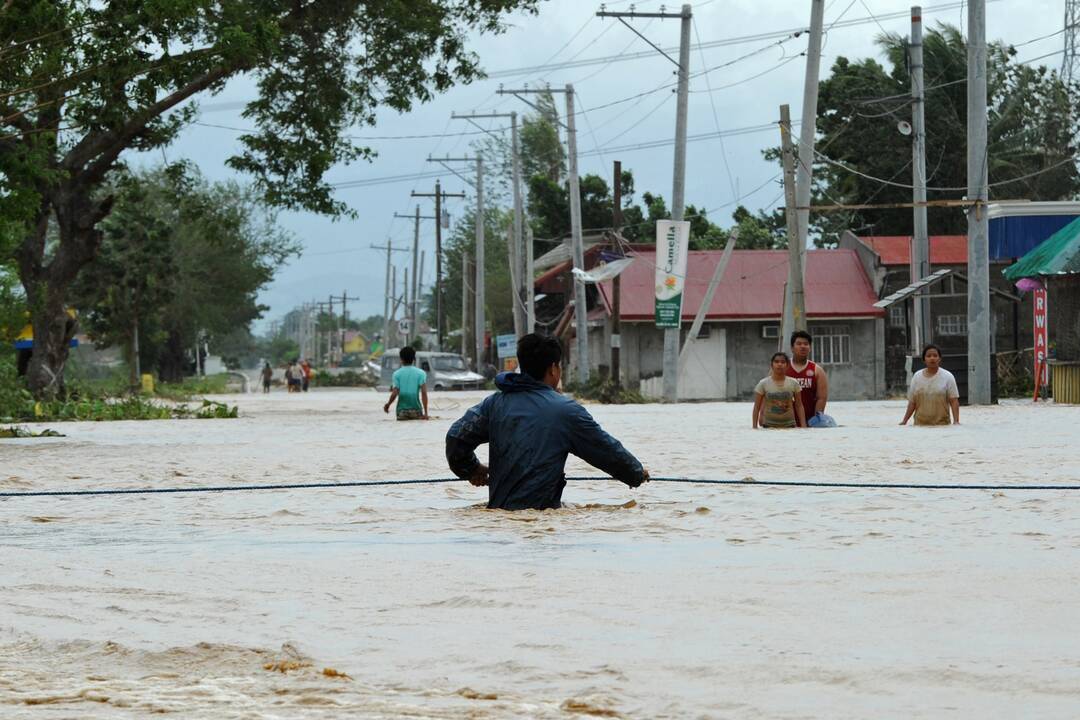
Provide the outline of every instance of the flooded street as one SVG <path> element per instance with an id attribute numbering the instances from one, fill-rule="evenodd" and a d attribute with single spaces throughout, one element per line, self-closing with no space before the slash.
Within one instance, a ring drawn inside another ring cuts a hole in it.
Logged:
<path id="1" fill-rule="evenodd" d="M 164 712 L 187 718 L 520 718 L 607 717 L 656 718 L 1077 717 L 1080 693 L 1080 492 L 843 490 L 650 483 L 637 490 L 603 480 L 569 483 L 560 511 L 510 513 L 485 510 L 486 490 L 460 483 L 341 489 L 0 500 L 0 718 L 136 718 Z M 450 424 L 482 393 L 434 393 L 430 423 L 398 423 L 382 412 L 383 394 L 341 390 L 223 397 L 241 407 L 241 419 L 61 424 L 66 437 L 3 441 L 0 487 L 4 491 L 341 481 L 447 477 L 442 440 Z M 1080 483 L 1079 408 L 1015 403 L 962 411 L 962 426 L 940 429 L 898 427 L 904 402 L 831 403 L 840 428 L 820 431 L 751 431 L 749 404 L 589 406 L 594 415 L 658 476 L 876 482 Z M 596 473 L 574 459 L 569 474 Z"/>

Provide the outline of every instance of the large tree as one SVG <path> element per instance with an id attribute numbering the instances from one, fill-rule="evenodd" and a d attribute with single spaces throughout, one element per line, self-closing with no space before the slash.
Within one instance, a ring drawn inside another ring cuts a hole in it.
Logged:
<path id="1" fill-rule="evenodd" d="M 372 157 L 371 149 L 356 146 L 347 133 L 353 125 L 373 125 L 378 107 L 406 111 L 455 84 L 479 77 L 478 59 L 466 48 L 466 34 L 473 30 L 498 32 L 503 14 L 515 9 L 534 10 L 537 0 L 8 0 L 0 15 L 0 199 L 19 224 L 0 230 L 20 234 L 16 254 L 35 329 L 35 350 L 28 375 L 29 386 L 40 398 L 62 393 L 68 340 L 74 329 L 64 315 L 68 290 L 81 268 L 94 258 L 102 238 L 98 225 L 111 211 L 115 197 L 98 191 L 124 151 L 164 147 L 196 116 L 195 97 L 220 92 L 230 78 L 243 75 L 255 80 L 259 93 L 243 113 L 256 130 L 239 138 L 243 148 L 227 164 L 253 176 L 257 188 L 271 204 L 334 215 L 346 211 L 322 177 L 334 164 Z M 58 242 L 47 243 L 50 225 L 54 225 Z"/>
<path id="2" fill-rule="evenodd" d="M 871 177 L 866 177 L 819 159 L 814 168 L 814 204 L 911 203 L 912 161 L 911 138 L 896 131 L 899 120 L 911 120 L 910 80 L 906 59 L 906 38 L 889 33 L 878 38 L 887 66 L 873 59 L 853 60 L 841 56 L 834 62 L 831 75 L 820 83 L 817 148 L 827 157 Z M 988 101 L 989 105 L 988 168 L 993 199 L 1057 200 L 1074 198 L 1080 190 L 1080 173 L 1072 159 L 1080 126 L 1080 94 L 1067 87 L 1056 72 L 1015 62 L 1016 50 L 1003 43 L 991 43 L 988 55 Z M 958 29 L 942 23 L 924 36 L 928 199 L 957 199 L 966 194 L 966 44 Z M 911 210 L 865 210 L 819 214 L 812 220 L 819 244 L 833 244 L 844 229 L 879 235 L 904 235 L 912 233 Z M 966 233 L 966 218 L 959 209 L 930 209 L 928 214 L 931 233 Z"/>
<path id="3" fill-rule="evenodd" d="M 163 380 L 180 380 L 184 374 L 191 349 L 203 338 L 215 343 L 245 329 L 267 309 L 257 303 L 257 293 L 268 284 L 285 260 L 299 250 L 293 238 L 275 226 L 274 219 L 250 191 L 234 183 L 209 183 L 192 167 L 182 164 L 158 170 L 120 175 L 107 189 L 116 198 L 113 212 L 100 224 L 103 237 L 97 256 L 81 270 L 70 294 L 98 346 L 120 345 L 126 348 L 133 368 L 136 336 L 143 370 L 156 370 Z"/>

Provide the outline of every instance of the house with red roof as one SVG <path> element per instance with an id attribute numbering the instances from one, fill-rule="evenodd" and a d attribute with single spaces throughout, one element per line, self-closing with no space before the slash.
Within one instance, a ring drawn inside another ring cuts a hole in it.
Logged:
<path id="1" fill-rule="evenodd" d="M 780 349 L 789 351 L 787 340 L 779 337 L 788 265 L 787 251 L 761 250 L 735 250 L 723 275 L 698 335 L 684 359 L 679 378 L 679 398 L 688 400 L 749 399 L 757 382 L 768 373 L 770 355 Z M 864 399 L 884 397 L 884 311 L 872 305 L 878 298 L 855 250 L 808 250 L 806 264 L 806 301 L 809 330 L 814 337 L 813 358 L 830 373 L 830 397 L 834 399 Z M 622 381 L 629 387 L 640 387 L 645 394 L 659 395 L 662 379 L 663 330 L 655 326 L 655 246 L 633 244 L 627 252 L 634 261 L 620 274 L 620 365 Z M 596 373 L 610 368 L 615 283 L 609 280 L 589 286 L 590 363 Z M 683 341 L 703 301 L 706 290 L 722 254 L 720 250 L 690 251 L 682 309 Z M 564 261 L 537 279 L 537 293 L 561 296 L 568 285 L 569 266 Z M 586 256 L 586 268 L 591 270 L 606 259 L 596 247 Z M 571 364 L 576 362 L 575 343 L 567 342 Z M 563 323 L 567 338 L 573 334 L 573 323 Z"/>

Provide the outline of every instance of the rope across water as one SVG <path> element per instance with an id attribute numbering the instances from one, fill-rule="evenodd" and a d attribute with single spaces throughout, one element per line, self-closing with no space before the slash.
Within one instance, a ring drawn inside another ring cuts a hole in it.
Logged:
<path id="1" fill-rule="evenodd" d="M 121 488 L 90 490 L 16 491 L 0 491 L 0 498 L 134 495 L 289 490 L 312 489 L 324 489 L 452 483 L 466 482 L 457 478 L 435 478 L 431 479 L 415 479 L 333 482 L 176 487 L 154 488 Z M 1080 485 L 1044 484 L 1031 485 L 1009 484 L 942 484 L 796 481 L 737 479 L 701 479 L 677 477 L 652 477 L 649 482 L 734 486 L 787 487 L 861 489 L 991 491 L 1079 491 Z M 588 481 L 609 480 L 610 478 L 595 476 L 576 476 L 566 478 L 571 481 Z"/>

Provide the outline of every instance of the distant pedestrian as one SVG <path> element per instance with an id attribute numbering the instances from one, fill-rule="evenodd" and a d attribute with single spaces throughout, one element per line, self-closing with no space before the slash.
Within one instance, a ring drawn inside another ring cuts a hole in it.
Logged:
<path id="1" fill-rule="evenodd" d="M 936 345 L 927 345 L 923 351 L 922 357 L 926 367 L 913 375 L 908 391 L 908 406 L 900 425 L 905 425 L 914 414 L 914 425 L 937 426 L 950 424 L 950 410 L 952 418 L 952 423 L 959 424 L 959 394 L 955 378 L 951 372 L 941 367 L 941 351 Z"/>
<path id="2" fill-rule="evenodd" d="M 307 393 L 309 386 L 313 372 L 310 362 L 305 358 L 301 364 L 302 380 L 302 391 Z"/>
<path id="3" fill-rule="evenodd" d="M 269 393 L 270 391 L 271 383 L 273 375 L 273 370 L 269 362 L 266 362 L 264 367 L 261 372 L 262 384 L 264 393 Z"/>
<path id="4" fill-rule="evenodd" d="M 301 391 L 302 377 L 303 374 L 297 360 L 294 359 L 289 365 L 286 371 L 286 377 L 288 388 L 288 392 L 293 393 L 297 393 Z"/>
<path id="5" fill-rule="evenodd" d="M 756 429 L 760 426 L 767 428 L 783 428 L 806 427 L 805 413 L 800 397 L 801 387 L 795 379 L 787 376 L 789 361 L 786 353 L 778 352 L 772 356 L 770 375 L 762 379 L 755 388 L 755 400 L 753 410 L 752 428 Z"/>
<path id="6" fill-rule="evenodd" d="M 389 413 L 390 406 L 397 400 L 396 415 L 398 421 L 407 420 L 428 419 L 428 397 L 426 387 L 427 373 L 415 366 L 416 352 L 414 348 L 405 345 L 399 352 L 402 366 L 393 373 L 391 383 L 391 395 L 384 407 L 384 412 Z"/>

